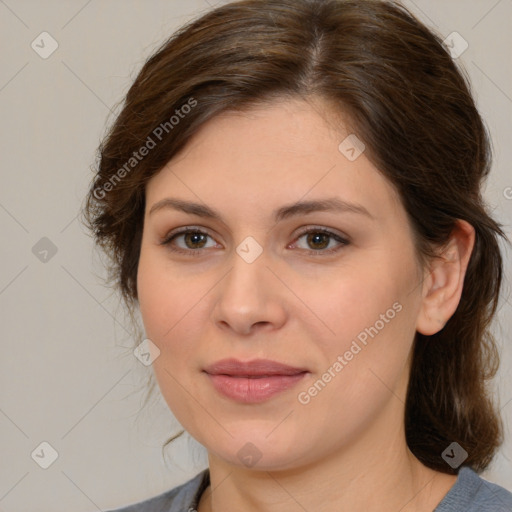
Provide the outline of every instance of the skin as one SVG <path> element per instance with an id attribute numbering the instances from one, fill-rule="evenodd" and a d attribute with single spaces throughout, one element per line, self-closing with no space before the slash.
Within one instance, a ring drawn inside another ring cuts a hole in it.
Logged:
<path id="1" fill-rule="evenodd" d="M 411 349 L 416 330 L 427 335 L 439 331 L 457 308 L 474 239 L 474 228 L 460 220 L 445 251 L 426 270 L 420 267 L 415 254 L 411 229 L 404 209 L 394 189 L 363 153 L 351 162 L 337 148 L 349 133 L 328 114 L 332 111 L 320 100 L 284 100 L 238 113 L 226 113 L 209 120 L 182 151 L 146 184 L 146 209 L 138 275 L 138 298 L 146 334 L 161 352 L 152 365 L 160 388 L 169 407 L 183 427 L 208 450 L 211 484 L 200 500 L 198 512 L 352 510 L 403 512 L 434 510 L 457 478 L 425 468 L 406 446 L 403 419 Z M 229 356 L 244 360 L 266 358 L 308 369 L 309 373 L 297 386 L 258 404 L 241 404 L 218 394 L 203 371 L 204 366 Z M 298 393 L 309 388 L 347 351 L 358 334 L 377 322 L 397 302 L 402 308 L 307 405 L 299 402 Z M 273 210 L 293 202 L 333 197 L 365 206 L 374 219 L 351 212 L 321 211 L 294 216 L 275 223 Z M 220 213 L 220 221 L 164 207 L 149 214 L 154 204 L 169 197 L 206 204 Z M 248 235 L 254 238 L 264 251 L 250 264 L 235 251 Z M 188 225 L 207 232 L 209 238 L 176 237 L 169 246 L 161 243 L 171 231 Z M 350 240 L 344 246 L 331 237 L 309 238 L 299 230 L 321 227 Z M 262 457 L 250 468 L 236 454 L 250 441 Z M 187 254 L 172 252 L 171 248 L 188 250 Z"/>

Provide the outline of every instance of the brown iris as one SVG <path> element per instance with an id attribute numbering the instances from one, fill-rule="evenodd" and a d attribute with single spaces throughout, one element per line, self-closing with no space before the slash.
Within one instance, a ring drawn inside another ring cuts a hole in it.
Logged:
<path id="1" fill-rule="evenodd" d="M 188 248 L 193 249 L 201 248 L 205 245 L 206 241 L 208 235 L 200 233 L 194 232 L 184 233 L 184 239 L 186 244 Z M 195 245 L 199 243 L 202 245 Z M 190 245 L 189 243 L 190 240 Z"/>
<path id="2" fill-rule="evenodd" d="M 315 249 L 322 249 L 328 246 L 329 242 L 329 235 L 328 235 L 324 233 L 309 233 L 307 237 L 307 240 L 308 244 L 313 243 L 311 244 L 316 245 Z M 321 240 L 319 243 L 319 239 L 322 240 L 323 238 L 323 243 Z"/>

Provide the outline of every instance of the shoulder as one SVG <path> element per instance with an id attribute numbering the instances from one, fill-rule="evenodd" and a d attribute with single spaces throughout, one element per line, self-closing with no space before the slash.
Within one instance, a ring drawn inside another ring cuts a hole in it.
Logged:
<path id="1" fill-rule="evenodd" d="M 185 483 L 149 499 L 125 507 L 105 512 L 187 512 L 196 508 L 199 498 L 204 490 L 209 484 L 209 470 L 207 468 Z"/>
<path id="2" fill-rule="evenodd" d="M 512 493 L 500 486 L 487 481 L 482 478 L 474 471 L 468 467 L 462 467 L 459 472 L 457 481 L 437 507 L 434 512 L 512 512 Z"/>

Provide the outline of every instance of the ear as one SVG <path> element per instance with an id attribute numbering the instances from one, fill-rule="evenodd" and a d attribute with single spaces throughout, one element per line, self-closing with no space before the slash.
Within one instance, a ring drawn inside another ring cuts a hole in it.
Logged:
<path id="1" fill-rule="evenodd" d="M 455 312 L 460 301 L 466 271 L 474 245 L 475 233 L 473 226 L 464 220 L 458 219 L 449 241 L 438 253 L 438 257 L 432 260 L 423 284 L 422 301 L 415 330 L 425 335 L 432 335 L 440 331 Z"/>

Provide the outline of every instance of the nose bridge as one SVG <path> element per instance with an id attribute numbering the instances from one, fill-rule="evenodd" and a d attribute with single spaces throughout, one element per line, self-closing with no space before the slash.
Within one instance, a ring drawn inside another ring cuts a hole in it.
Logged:
<path id="1" fill-rule="evenodd" d="M 226 277 L 222 292 L 225 300 L 235 300 L 241 305 L 245 303 L 254 302 L 260 299 L 265 293 L 265 287 L 269 287 L 268 278 L 271 274 L 267 268 L 268 263 L 266 255 L 261 247 L 260 251 L 250 242 L 243 241 L 236 249 L 232 256 L 230 263 L 231 269 Z"/>
<path id="2" fill-rule="evenodd" d="M 275 277 L 268 269 L 269 261 L 268 256 L 263 249 L 255 240 L 245 240 L 237 246 L 229 262 L 230 269 L 218 288 L 214 314 L 214 322 L 228 325 L 240 333 L 250 332 L 251 326 L 257 323 L 268 323 L 279 324 L 283 319 L 282 301 L 278 300 L 278 292 L 276 288 Z"/>

